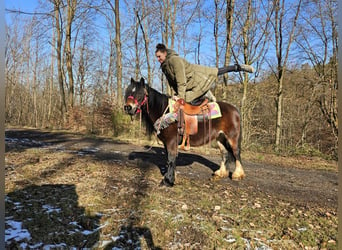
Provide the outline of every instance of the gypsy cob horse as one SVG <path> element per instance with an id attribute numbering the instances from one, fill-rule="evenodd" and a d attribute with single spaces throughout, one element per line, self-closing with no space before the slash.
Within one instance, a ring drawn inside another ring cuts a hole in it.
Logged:
<path id="1" fill-rule="evenodd" d="M 222 116 L 211 121 L 211 129 L 209 130 L 204 128 L 203 121 L 198 121 L 198 131 L 195 135 L 190 135 L 191 142 L 191 146 L 201 146 L 210 142 L 214 139 L 216 139 L 222 158 L 219 169 L 213 173 L 214 178 L 225 178 L 229 176 L 234 180 L 240 180 L 244 178 L 245 174 L 241 162 L 240 152 L 241 144 L 241 120 L 239 112 L 235 106 L 225 102 L 217 102 L 220 108 Z M 150 87 L 146 84 L 143 78 L 136 82 L 132 77 L 130 85 L 126 88 L 125 95 L 124 111 L 132 117 L 141 112 L 141 117 L 145 124 L 147 132 L 151 135 L 154 132 L 156 132 L 154 125 L 157 120 L 165 114 L 169 107 L 169 96 L 165 95 Z M 160 131 L 157 136 L 162 141 L 165 148 L 167 157 L 166 168 L 167 170 L 160 185 L 173 186 L 175 181 L 175 173 L 178 143 L 182 139 L 178 132 L 178 126 L 176 121 Z M 230 162 L 235 162 L 235 169 L 230 175 L 228 170 Z"/>

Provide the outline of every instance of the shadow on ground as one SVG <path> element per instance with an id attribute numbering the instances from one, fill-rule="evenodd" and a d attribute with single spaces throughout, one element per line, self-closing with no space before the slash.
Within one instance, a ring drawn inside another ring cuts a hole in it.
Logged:
<path id="1" fill-rule="evenodd" d="M 140 226 L 143 219 L 140 215 L 129 213 L 134 210 L 139 211 L 141 200 L 150 191 L 144 180 L 148 171 L 155 166 L 145 165 L 141 168 L 131 164 L 127 166 L 137 168 L 137 182 L 127 183 L 135 195 L 126 198 L 127 216 L 123 223 L 110 233 L 113 235 L 110 242 L 102 241 L 100 235 L 103 227 L 107 227 L 106 222 L 102 225 L 100 223 L 102 212 L 98 211 L 97 215 L 91 216 L 84 208 L 78 205 L 78 196 L 75 185 L 57 184 L 31 185 L 40 180 L 59 176 L 71 166 L 78 163 L 81 157 L 87 157 L 95 162 L 103 162 L 106 167 L 109 161 L 115 165 L 108 164 L 109 168 L 117 168 L 116 164 L 127 162 L 127 154 L 112 149 L 112 145 L 126 144 L 106 139 L 97 139 L 81 137 L 71 133 L 44 132 L 39 130 L 16 130 L 14 131 L 6 131 L 6 152 L 28 152 L 27 149 L 45 147 L 49 149 L 47 153 L 55 151 L 66 151 L 70 153 L 70 157 L 64 158 L 58 163 L 45 168 L 40 174 L 30 179 L 26 179 L 17 183 L 26 187 L 6 194 L 6 205 L 5 240 L 7 249 L 78 249 L 91 248 L 110 249 L 114 248 L 123 249 L 142 249 L 143 245 L 150 249 L 162 249 L 154 245 L 152 233 L 148 227 Z M 12 168 L 20 168 L 27 164 L 36 164 L 37 168 L 41 164 L 39 158 L 34 161 L 30 157 L 18 166 L 12 166 Z M 115 196 L 115 190 L 110 190 L 111 195 Z M 105 150 L 92 150 L 98 147 Z"/>
<path id="2" fill-rule="evenodd" d="M 145 161 L 153 165 L 155 165 L 159 168 L 162 175 L 166 174 L 166 165 L 167 157 L 165 153 L 165 149 L 158 147 L 152 147 L 148 151 L 144 152 L 134 151 L 129 154 L 129 160 L 135 160 L 137 159 Z M 219 165 L 209 160 L 208 159 L 197 154 L 179 152 L 176 160 L 176 164 L 177 168 L 181 167 L 185 167 L 190 165 L 194 163 L 198 163 L 208 168 L 213 172 L 219 169 Z"/>
<path id="3" fill-rule="evenodd" d="M 92 247 L 99 239 L 99 216 L 89 216 L 85 214 L 85 209 L 78 206 L 78 196 L 75 189 L 75 185 L 42 185 L 40 186 L 32 185 L 7 194 L 5 202 L 6 208 L 6 220 L 5 224 L 6 230 L 5 234 L 6 248 L 10 249 L 43 248 L 61 248 L 73 246 L 77 248 Z"/>

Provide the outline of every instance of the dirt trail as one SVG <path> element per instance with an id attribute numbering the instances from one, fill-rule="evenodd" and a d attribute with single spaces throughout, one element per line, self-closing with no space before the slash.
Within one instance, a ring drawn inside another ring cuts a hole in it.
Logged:
<path id="1" fill-rule="evenodd" d="M 243 181 L 237 182 L 227 179 L 217 181 L 217 185 L 230 185 L 253 192 L 261 192 L 284 201 L 288 201 L 301 206 L 316 207 L 322 207 L 337 210 L 338 174 L 332 171 L 300 169 L 295 166 L 291 167 L 283 167 L 262 163 L 264 164 L 243 161 L 244 168 L 247 176 Z M 17 150 L 23 150 L 34 147 L 51 147 L 57 150 L 74 150 L 84 154 L 95 154 L 98 158 L 103 160 L 108 158 L 134 162 L 135 161 L 142 161 L 150 165 L 160 168 L 164 167 L 166 157 L 163 148 L 157 146 L 152 148 L 125 143 L 107 138 L 89 138 L 79 134 L 62 132 L 49 132 L 40 130 L 26 129 L 12 129 L 6 131 L 6 151 Z M 204 183 L 209 182 L 212 172 L 219 167 L 220 157 L 218 154 L 207 156 L 192 151 L 190 152 L 180 152 L 177 161 L 177 173 Z"/>

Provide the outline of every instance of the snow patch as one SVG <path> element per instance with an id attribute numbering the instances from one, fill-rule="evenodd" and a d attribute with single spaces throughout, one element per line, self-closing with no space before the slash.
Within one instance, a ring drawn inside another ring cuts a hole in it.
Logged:
<path id="1" fill-rule="evenodd" d="M 31 238 L 31 236 L 27 229 L 23 229 L 22 226 L 22 222 L 11 220 L 7 220 L 6 223 L 8 227 L 5 231 L 5 242 L 9 241 L 10 240 L 21 241 L 27 239 L 25 240 L 30 240 Z"/>

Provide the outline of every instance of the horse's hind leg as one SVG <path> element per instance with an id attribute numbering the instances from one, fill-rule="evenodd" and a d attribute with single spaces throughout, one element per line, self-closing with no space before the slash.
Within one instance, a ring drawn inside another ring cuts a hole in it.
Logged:
<path id="1" fill-rule="evenodd" d="M 240 149 L 240 148 L 238 140 L 240 138 L 236 137 L 227 139 L 227 138 L 223 132 L 221 132 L 217 138 L 217 142 L 221 152 L 222 158 L 220 169 L 215 172 L 215 176 L 216 175 L 220 177 L 226 177 L 228 176 L 227 167 L 229 170 L 229 163 L 235 161 L 235 169 L 231 177 L 234 180 L 240 180 L 244 178 L 245 174 L 241 164 Z"/>
<path id="2" fill-rule="evenodd" d="M 237 137 L 233 137 L 235 138 L 229 138 L 227 142 L 228 152 L 234 157 L 235 161 L 235 169 L 232 175 L 232 180 L 242 180 L 245 176 L 245 175 L 241 162 L 240 151 L 239 138 Z"/>
<path id="3" fill-rule="evenodd" d="M 214 172 L 214 176 L 218 177 L 219 178 L 224 178 L 228 177 L 228 173 L 227 168 L 229 164 L 229 155 L 227 150 L 225 146 L 224 146 L 226 143 L 226 139 L 223 133 L 220 133 L 217 139 L 217 144 L 220 150 L 222 159 L 220 164 L 220 168 Z"/>

